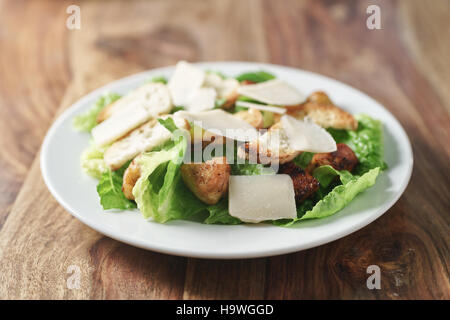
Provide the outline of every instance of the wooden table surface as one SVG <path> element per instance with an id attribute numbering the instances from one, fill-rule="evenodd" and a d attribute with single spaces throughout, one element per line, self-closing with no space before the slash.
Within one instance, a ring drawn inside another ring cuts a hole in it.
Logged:
<path id="1" fill-rule="evenodd" d="M 0 0 L 0 298 L 99 299 L 129 298 L 154 299 L 240 298 L 245 299 L 450 299 L 449 265 L 450 102 L 450 2 L 446 0 L 350 1 L 168 0 L 146 1 L 49 1 Z M 405 193 L 392 209 L 370 225 L 340 240 L 306 251 L 269 258 L 228 261 L 201 260 L 171 256 L 138 249 L 105 237 L 72 217 L 52 197 L 43 182 L 39 167 L 39 151 L 44 135 L 58 114 L 86 93 L 113 80 L 147 69 L 174 64 L 181 59 L 193 61 L 232 60 L 268 62 L 301 68 L 336 78 L 367 93 L 382 103 L 400 120 L 411 140 L 414 152 L 414 169 L 411 181 Z M 66 29 L 66 7 L 75 3 L 81 7 L 81 30 Z M 381 7 L 381 30 L 368 30 L 366 9 L 372 3 Z M 368 265 L 378 265 L 381 269 L 381 290 L 369 290 L 366 285 Z M 67 285 L 71 264 L 80 267 L 80 289 L 69 289 Z"/>

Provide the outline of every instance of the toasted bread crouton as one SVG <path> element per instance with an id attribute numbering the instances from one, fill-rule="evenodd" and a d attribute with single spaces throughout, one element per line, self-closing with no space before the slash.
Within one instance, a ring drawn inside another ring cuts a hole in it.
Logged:
<path id="1" fill-rule="evenodd" d="M 240 158 L 244 158 L 251 161 L 256 161 L 263 164 L 276 163 L 282 164 L 293 160 L 293 159 L 302 152 L 290 149 L 288 139 L 280 122 L 279 122 L 271 126 L 269 130 L 261 136 L 257 140 L 245 143 L 238 148 L 238 155 Z"/>
<path id="2" fill-rule="evenodd" d="M 135 185 L 141 174 L 139 162 L 138 164 L 139 155 L 131 162 L 128 168 L 124 171 L 122 190 L 126 198 L 130 200 L 134 200 L 135 199 L 133 194 L 132 191 Z"/>
<path id="3" fill-rule="evenodd" d="M 239 96 L 238 89 L 239 85 L 238 81 L 237 84 L 232 84 L 236 86 L 233 89 L 226 93 L 226 95 L 222 98 L 226 100 L 225 101 L 222 105 L 221 108 L 224 109 L 228 109 L 232 108 L 235 104 Z M 220 98 L 220 94 L 219 92 L 219 96 Z"/>
<path id="4" fill-rule="evenodd" d="M 343 143 L 338 143 L 336 151 L 328 153 L 315 153 L 307 169 L 310 173 L 317 167 L 325 165 L 329 165 L 338 170 L 343 170 L 352 171 L 358 163 L 358 159 L 352 149 Z"/>
<path id="5" fill-rule="evenodd" d="M 259 129 L 263 128 L 264 124 L 264 120 L 262 112 L 260 110 L 252 108 L 247 109 L 249 110 L 239 111 L 233 115 L 239 118 L 240 118 L 248 123 L 257 129 Z"/>
<path id="6" fill-rule="evenodd" d="M 236 89 L 235 91 L 231 92 L 225 99 L 225 101 L 221 107 L 223 109 L 228 109 L 232 108 L 235 104 L 237 99 L 239 96 L 239 95 Z"/>
<path id="7" fill-rule="evenodd" d="M 315 92 L 314 92 L 307 97 L 307 102 L 311 102 L 319 104 L 330 105 L 330 104 L 333 105 L 332 101 L 330 99 L 326 93 L 322 91 L 317 91 Z"/>
<path id="8" fill-rule="evenodd" d="M 288 111 L 288 114 L 298 119 L 302 119 L 308 117 L 317 124 L 325 128 L 345 129 L 352 130 L 356 130 L 358 124 L 355 118 L 349 113 L 333 105 L 322 105 L 314 103 L 308 102 L 301 105 L 301 107 L 297 109 Z"/>
<path id="9" fill-rule="evenodd" d="M 216 204 L 228 190 L 228 183 L 231 170 L 230 165 L 226 163 L 226 157 L 216 157 L 203 163 L 197 163 L 183 164 L 180 169 L 182 178 L 187 187 L 202 201 L 208 204 Z"/>
<path id="10" fill-rule="evenodd" d="M 302 202 L 306 199 L 314 194 L 318 190 L 320 185 L 318 180 L 316 179 L 310 174 L 292 162 L 284 163 L 280 168 L 279 173 L 282 174 L 288 174 L 292 178 L 294 187 L 295 197 L 296 203 L 298 204 Z"/>
<path id="11" fill-rule="evenodd" d="M 356 130 L 358 125 L 357 120 L 349 113 L 334 105 L 326 94 L 319 91 L 311 94 L 308 98 L 306 102 L 297 106 L 288 107 L 288 114 L 298 119 L 302 119 L 308 117 L 317 124 L 325 128 Z"/>

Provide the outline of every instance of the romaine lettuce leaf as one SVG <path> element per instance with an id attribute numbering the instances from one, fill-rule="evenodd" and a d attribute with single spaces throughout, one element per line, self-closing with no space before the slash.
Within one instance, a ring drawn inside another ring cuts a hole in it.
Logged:
<path id="1" fill-rule="evenodd" d="M 246 163 L 242 164 L 231 164 L 231 175 L 260 175 L 275 174 L 274 170 L 261 164 L 253 164 Z"/>
<path id="2" fill-rule="evenodd" d="M 314 153 L 310 152 L 303 152 L 297 156 L 293 161 L 295 164 L 305 170 L 310 163 L 314 155 Z"/>
<path id="3" fill-rule="evenodd" d="M 155 221 L 163 223 L 168 221 L 177 219 L 192 220 L 200 220 L 205 223 L 212 224 L 216 223 L 225 224 L 236 224 L 241 223 L 239 219 L 231 217 L 228 212 L 228 203 L 227 199 L 223 199 L 218 203 L 214 205 L 207 205 L 200 200 L 187 188 L 182 179 L 180 169 L 187 145 L 187 137 L 180 135 L 173 144 L 168 144 L 160 151 L 147 153 L 141 156 L 139 162 L 141 166 L 141 176 L 133 189 L 133 194 L 140 210 L 145 218 L 153 218 Z M 159 120 L 167 129 L 174 133 L 176 129 L 173 119 L 169 118 L 164 120 Z"/>
<path id="4" fill-rule="evenodd" d="M 113 93 L 105 93 L 100 97 L 90 109 L 81 114 L 77 116 L 73 119 L 73 126 L 77 131 L 86 132 L 90 132 L 97 124 L 97 117 L 100 112 L 103 108 L 117 100 L 121 97 L 119 94 Z"/>
<path id="5" fill-rule="evenodd" d="M 183 150 L 180 154 L 186 141 L 180 141 L 170 149 L 147 153 L 140 160 L 142 175 L 132 190 L 139 208 L 145 218 L 152 218 L 156 221 L 162 223 L 172 220 L 180 219 L 187 220 L 199 220 L 209 224 L 240 224 L 240 220 L 230 216 L 228 212 L 228 203 L 227 199 L 222 199 L 219 203 L 210 206 L 204 203 L 195 196 L 186 186 L 182 180 L 179 161 L 182 157 Z"/>
<path id="6" fill-rule="evenodd" d="M 358 177 L 353 175 L 349 172 L 350 171 L 344 170 L 338 171 L 329 165 L 325 165 L 319 167 L 314 170 L 313 175 L 319 182 L 321 187 L 325 188 L 329 186 L 334 179 L 338 176 L 339 176 L 342 183 L 343 184 L 345 184 L 351 180 L 355 179 Z"/>
<path id="7" fill-rule="evenodd" d="M 298 221 L 309 219 L 323 218 L 334 214 L 342 209 L 360 193 L 372 186 L 373 186 L 381 169 L 377 167 L 368 171 L 361 176 L 352 176 L 349 172 L 339 175 L 342 184 L 335 187 L 313 206 L 313 200 L 309 199 L 302 203 L 297 210 L 298 217 L 290 221 L 284 220 L 275 221 L 275 225 L 290 226 Z"/>
<path id="8" fill-rule="evenodd" d="M 142 175 L 134 187 L 133 192 L 140 210 L 146 218 L 152 217 L 155 221 L 163 223 L 174 219 L 201 220 L 208 224 L 237 224 L 242 222 L 229 215 L 227 198 L 223 198 L 218 204 L 210 206 L 200 201 L 185 185 L 181 177 L 180 169 L 187 145 L 187 137 L 181 136 L 176 140 L 159 150 L 147 153 L 142 156 L 140 162 Z M 273 222 L 278 225 L 288 226 L 301 220 L 326 217 L 335 213 L 343 208 L 359 193 L 373 185 L 380 171 L 379 167 L 369 169 L 360 176 L 354 175 L 347 171 L 338 171 L 329 166 L 323 166 L 316 169 L 313 174 L 321 184 L 320 189 L 312 199 L 308 199 L 297 207 L 298 218 L 290 221 L 284 220 Z M 274 174 L 261 164 L 232 164 L 232 174 L 245 175 Z M 360 136 L 355 136 L 353 140 L 358 141 L 364 138 L 374 144 L 382 142 L 377 135 L 363 130 L 378 130 L 377 127 L 369 129 L 362 124 Z M 171 118 L 159 121 L 169 130 L 173 132 L 177 129 Z M 296 161 L 305 166 L 310 162 L 311 154 L 306 153 Z M 379 153 L 379 147 L 365 154 L 367 158 L 374 159 L 383 155 Z M 364 164 L 369 163 L 373 166 L 374 161 L 363 160 Z M 364 155 L 362 149 L 359 154 Z M 350 137 L 345 141 L 351 141 Z"/>
<path id="9" fill-rule="evenodd" d="M 88 148 L 84 150 L 81 156 L 81 166 L 84 172 L 97 179 L 100 179 L 103 173 L 107 172 L 109 169 L 104 160 L 103 159 L 104 152 L 106 148 L 105 147 L 99 148 L 92 143 Z"/>
<path id="10" fill-rule="evenodd" d="M 206 207 L 210 215 L 204 220 L 204 223 L 209 224 L 223 224 L 234 225 L 243 223 L 237 218 L 233 217 L 229 214 L 228 205 L 228 198 L 222 198 L 217 204 Z"/>
<path id="11" fill-rule="evenodd" d="M 244 81 L 246 80 L 258 83 L 261 82 L 267 81 L 275 78 L 276 77 L 272 74 L 261 70 L 262 71 L 250 72 L 241 74 L 235 78 L 239 81 Z"/>
<path id="12" fill-rule="evenodd" d="M 122 191 L 123 175 L 125 171 L 129 164 L 128 163 L 118 170 L 114 171 L 108 170 L 102 174 L 98 185 L 97 186 L 97 191 L 100 198 L 100 202 L 104 210 L 113 209 L 120 209 L 124 210 L 133 208 L 137 208 L 135 202 L 127 199 Z"/>
<path id="13" fill-rule="evenodd" d="M 197 198 L 184 184 L 181 178 L 180 168 L 183 160 L 187 145 L 187 140 L 186 136 L 180 135 L 177 139 L 174 144 L 169 144 L 166 148 L 156 152 L 151 152 L 143 154 L 139 159 L 139 163 L 141 167 L 141 176 L 136 183 L 133 191 L 138 207 L 145 218 L 152 217 L 155 221 L 163 223 L 175 219 L 194 219 L 197 214 L 205 214 L 206 205 Z M 173 132 L 176 128 L 173 119 L 159 120 L 169 130 Z"/>
<path id="14" fill-rule="evenodd" d="M 341 180 L 346 183 L 336 187 L 315 205 L 313 209 L 306 212 L 300 219 L 301 220 L 315 218 L 321 218 L 329 216 L 344 208 L 349 202 L 353 200 L 356 195 L 374 185 L 375 182 L 380 170 L 379 168 L 370 169 L 370 170 L 358 178 L 349 180 L 340 176 Z"/>
<path id="15" fill-rule="evenodd" d="M 382 171 L 388 167 L 384 162 L 384 152 L 383 129 L 382 124 L 380 121 L 363 114 L 355 115 L 355 117 L 358 121 L 358 129 L 354 131 L 350 130 L 344 130 L 328 129 L 328 130 L 337 143 L 345 143 L 354 151 L 359 161 L 359 163 L 353 172 L 360 175 L 374 168 L 379 167 Z"/>
<path id="16" fill-rule="evenodd" d="M 166 77 L 162 76 L 155 76 L 146 81 L 149 83 L 160 83 L 167 84 L 168 82 Z"/>
<path id="17" fill-rule="evenodd" d="M 179 111 L 184 110 L 185 110 L 185 107 L 181 106 L 174 106 L 170 112 L 170 114 L 173 114 Z"/>

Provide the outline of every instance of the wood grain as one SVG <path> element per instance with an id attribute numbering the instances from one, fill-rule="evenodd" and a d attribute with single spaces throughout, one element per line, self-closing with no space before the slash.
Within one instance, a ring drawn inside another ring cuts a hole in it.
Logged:
<path id="1" fill-rule="evenodd" d="M 236 299 L 450 299 L 449 254 L 449 195 L 450 121 L 449 116 L 450 54 L 450 2 L 443 0 L 425 4 L 420 0 L 376 1 L 382 13 L 382 30 L 366 29 L 366 8 L 373 1 L 276 1 L 264 0 L 238 1 L 229 0 L 113 1 L 75 1 L 81 7 L 82 29 L 70 31 L 65 27 L 66 7 L 74 1 L 23 1 L 0 0 L 0 148 L 0 284 L 0 298 L 62 299 Z M 270 62 L 311 70 L 343 81 L 369 94 L 381 102 L 402 122 L 413 144 L 415 162 L 412 180 L 405 193 L 393 208 L 374 223 L 351 235 L 327 245 L 297 253 L 270 258 L 233 261 L 220 261 L 180 258 L 134 248 L 103 236 L 69 215 L 50 195 L 40 175 L 38 153 L 44 134 L 56 116 L 84 94 L 112 80 L 150 68 L 173 64 L 180 59 L 195 61 L 212 60 L 236 60 Z M 382 290 L 368 290 L 366 267 L 373 264 L 379 265 L 382 272 Z M 81 269 L 81 288 L 67 289 L 68 269 L 73 264 Z"/>

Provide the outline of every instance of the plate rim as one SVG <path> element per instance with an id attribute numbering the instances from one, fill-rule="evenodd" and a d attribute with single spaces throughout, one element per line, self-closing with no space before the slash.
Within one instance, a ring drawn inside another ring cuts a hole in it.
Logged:
<path id="1" fill-rule="evenodd" d="M 399 199 L 403 194 L 409 183 L 412 175 L 414 159 L 410 140 L 403 127 L 396 117 L 382 104 L 361 90 L 338 80 L 321 74 L 298 68 L 268 63 L 239 61 L 204 61 L 193 63 L 201 67 L 218 64 L 242 65 L 283 69 L 289 72 L 298 71 L 333 82 L 351 89 L 371 100 L 389 114 L 401 133 L 402 139 L 407 142 L 406 148 L 408 153 L 407 157 L 409 161 L 403 164 L 407 166 L 406 178 L 399 187 L 399 192 L 388 202 L 377 208 L 376 212 L 352 227 L 306 244 L 295 244 L 278 249 L 264 250 L 253 250 L 252 252 L 224 253 L 205 252 L 200 250 L 179 248 L 141 240 L 133 237 L 133 235 L 123 235 L 105 225 L 100 225 L 92 221 L 85 216 L 77 213 L 60 195 L 50 181 L 46 159 L 50 141 L 54 133 L 67 118 L 77 109 L 87 101 L 97 96 L 122 82 L 153 73 L 175 67 L 173 65 L 151 69 L 132 74 L 113 81 L 97 88 L 75 101 L 59 115 L 48 130 L 42 144 L 39 157 L 41 174 L 49 191 L 61 206 L 73 216 L 91 228 L 113 239 L 136 247 L 161 253 L 179 256 L 208 259 L 247 259 L 274 256 L 310 249 L 342 238 L 363 228 L 377 219 L 389 210 Z"/>

